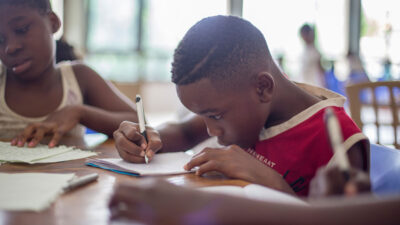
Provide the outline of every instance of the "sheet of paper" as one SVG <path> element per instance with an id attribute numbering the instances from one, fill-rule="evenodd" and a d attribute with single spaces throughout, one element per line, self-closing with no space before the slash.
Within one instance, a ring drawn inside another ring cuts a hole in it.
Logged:
<path id="1" fill-rule="evenodd" d="M 11 146 L 9 142 L 0 142 L 0 162 L 12 162 L 31 163 L 29 164 L 38 163 L 42 163 L 57 162 L 77 159 L 84 158 L 91 156 L 96 155 L 96 153 L 88 151 L 84 151 L 73 148 L 75 147 L 60 146 L 52 148 L 48 148 L 48 146 L 44 145 L 40 145 L 34 148 L 22 147 Z"/>
<path id="2" fill-rule="evenodd" d="M 53 163 L 58 162 L 67 161 L 85 158 L 97 155 L 97 153 L 90 151 L 85 151 L 77 149 L 75 149 L 61 154 L 46 158 L 34 161 L 34 163 Z"/>
<path id="3" fill-rule="evenodd" d="M 0 209 L 7 210 L 19 210 L 40 211 L 45 209 L 50 206 L 63 191 L 63 189 L 74 176 L 74 174 L 62 174 L 40 173 L 17 173 L 13 174 L 5 173 L 0 173 Z"/>
<path id="4" fill-rule="evenodd" d="M 205 187 L 199 188 L 199 190 L 211 192 L 215 193 L 226 194 L 241 197 L 243 197 L 255 200 L 272 202 L 292 204 L 298 204 L 307 205 L 307 203 L 299 198 L 267 187 L 255 184 L 251 184 L 244 187 L 226 185 L 228 186 L 217 186 Z"/>
<path id="5" fill-rule="evenodd" d="M 190 155 L 183 152 L 178 152 L 174 153 L 164 153 L 156 154 L 152 160 L 147 164 L 140 164 L 130 163 L 125 161 L 120 158 L 89 159 L 86 163 L 91 163 L 101 167 L 105 169 L 112 169 L 125 172 L 134 173 L 142 176 L 151 175 L 170 175 L 175 174 L 188 173 L 188 171 L 184 170 L 183 167 L 186 163 L 190 161 L 191 157 Z"/>

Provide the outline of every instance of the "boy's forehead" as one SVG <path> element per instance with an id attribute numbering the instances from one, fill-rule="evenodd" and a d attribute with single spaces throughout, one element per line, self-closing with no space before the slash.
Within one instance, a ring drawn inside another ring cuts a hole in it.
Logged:
<path id="1" fill-rule="evenodd" d="M 177 92 L 178 96 L 183 104 L 189 109 L 194 112 L 200 114 L 210 113 L 218 111 L 222 108 L 229 102 L 233 102 L 237 98 L 236 94 L 237 92 L 228 88 L 218 88 L 218 85 L 214 85 L 211 80 L 207 78 L 204 78 L 200 80 L 190 84 L 182 85 L 177 85 Z"/>

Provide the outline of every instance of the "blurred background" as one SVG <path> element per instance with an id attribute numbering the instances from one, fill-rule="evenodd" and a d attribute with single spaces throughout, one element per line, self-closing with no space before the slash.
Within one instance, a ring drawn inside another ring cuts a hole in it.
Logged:
<path id="1" fill-rule="evenodd" d="M 273 56 L 286 74 L 293 80 L 301 80 L 301 74 L 304 62 L 304 52 L 306 46 L 300 34 L 300 28 L 305 24 L 309 25 L 314 33 L 313 43 L 325 81 L 321 85 L 346 96 L 345 85 L 367 81 L 391 81 L 400 79 L 400 7 L 396 6 L 396 0 L 254 0 L 52 0 L 53 8 L 63 21 L 63 27 L 56 35 L 56 39 L 60 39 L 69 43 L 78 57 L 91 66 L 106 79 L 111 81 L 125 94 L 131 98 L 138 93 L 142 94 L 148 119 L 151 125 L 157 125 L 161 122 L 180 118 L 184 110 L 176 96 L 174 86 L 170 81 L 170 72 L 173 53 L 174 49 L 187 30 L 198 21 L 205 17 L 219 14 L 240 16 L 250 21 L 263 32 Z M 377 131 L 367 127 L 364 131 L 376 143 Z M 369 117 L 376 116 L 368 107 L 362 114 L 372 121 L 379 119 Z"/>

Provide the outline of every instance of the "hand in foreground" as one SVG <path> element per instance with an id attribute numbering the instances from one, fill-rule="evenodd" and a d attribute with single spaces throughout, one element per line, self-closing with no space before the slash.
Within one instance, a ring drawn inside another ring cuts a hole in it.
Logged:
<path id="1" fill-rule="evenodd" d="M 213 217 L 216 213 L 216 209 L 218 200 L 211 194 L 176 186 L 165 181 L 147 178 L 149 179 L 139 180 L 134 184 L 122 184 L 116 187 L 113 195 L 110 201 L 109 206 L 111 214 L 111 220 L 126 219 L 144 222 L 147 224 L 171 224 L 175 225 L 182 224 L 213 224 Z"/>
<path id="2" fill-rule="evenodd" d="M 18 135 L 11 141 L 11 145 L 22 147 L 27 143 L 29 147 L 34 147 L 46 136 L 51 136 L 51 140 L 48 144 L 49 147 L 53 147 L 57 145 L 65 134 L 72 129 L 79 123 L 80 119 L 80 111 L 79 106 L 66 106 L 60 110 L 55 112 L 51 114 L 42 122 L 37 123 L 33 123 L 29 125 Z"/>
<path id="3" fill-rule="evenodd" d="M 153 158 L 154 154 L 162 148 L 162 144 L 159 133 L 154 129 L 150 127 L 146 127 L 146 131 L 148 140 L 148 143 L 146 142 L 145 137 L 140 134 L 139 124 L 127 121 L 123 121 L 113 135 L 115 141 L 115 145 L 120 156 L 125 160 L 129 162 L 138 163 L 144 163 L 145 159 L 144 157 L 146 152 L 149 162 Z"/>
<path id="4" fill-rule="evenodd" d="M 336 195 L 341 195 L 352 196 L 356 195 L 360 193 L 366 193 L 371 191 L 371 186 L 369 176 L 363 171 L 353 168 L 346 174 L 337 167 L 328 168 L 326 167 L 321 167 L 317 172 L 310 184 L 310 197 L 320 197 Z"/>

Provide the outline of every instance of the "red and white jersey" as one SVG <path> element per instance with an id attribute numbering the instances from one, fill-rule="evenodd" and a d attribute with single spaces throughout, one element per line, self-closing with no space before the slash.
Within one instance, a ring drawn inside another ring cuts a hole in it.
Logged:
<path id="1" fill-rule="evenodd" d="M 287 121 L 281 124 L 262 130 L 259 140 L 254 149 L 248 149 L 247 151 L 262 162 L 276 171 L 282 176 L 298 195 L 304 196 L 308 195 L 310 181 L 315 175 L 318 168 L 329 163 L 333 155 L 333 151 L 330 144 L 324 121 L 324 109 L 327 107 L 332 107 L 339 121 L 342 130 L 345 150 L 347 150 L 353 146 L 357 142 L 364 140 L 368 143 L 368 139 L 361 132 L 352 119 L 348 116 L 343 107 L 345 99 L 343 96 L 325 89 L 304 84 L 296 84 L 300 87 L 310 93 L 324 100 L 317 103 L 298 114 Z M 368 147 L 365 145 L 365 156 L 369 157 Z"/>

